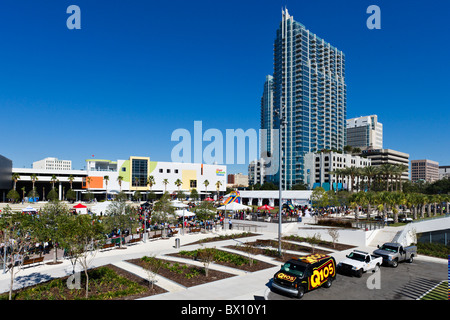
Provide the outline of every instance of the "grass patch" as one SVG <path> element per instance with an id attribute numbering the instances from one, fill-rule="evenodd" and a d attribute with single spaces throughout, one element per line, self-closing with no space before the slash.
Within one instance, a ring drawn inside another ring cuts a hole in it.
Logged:
<path id="1" fill-rule="evenodd" d="M 449 294 L 449 292 L 448 281 L 443 281 L 435 288 L 422 297 L 420 300 L 448 300 Z"/>

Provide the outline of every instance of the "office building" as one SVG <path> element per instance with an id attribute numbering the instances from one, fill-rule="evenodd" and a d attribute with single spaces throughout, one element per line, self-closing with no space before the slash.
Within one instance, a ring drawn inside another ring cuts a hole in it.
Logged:
<path id="1" fill-rule="evenodd" d="M 361 168 L 369 166 L 372 164 L 370 159 L 356 155 L 330 151 L 331 152 L 309 153 L 305 154 L 305 169 L 306 183 L 309 189 L 314 189 L 317 187 L 323 187 L 326 191 L 333 190 L 352 190 L 350 178 L 332 174 L 336 170 L 351 167 Z M 358 183 L 365 182 L 366 178 L 361 181 L 353 181 L 354 186 Z"/>
<path id="2" fill-rule="evenodd" d="M 383 128 L 382 123 L 378 122 L 378 118 L 377 115 L 371 115 L 367 116 L 349 119 L 346 122 L 347 138 L 347 142 L 346 144 L 355 148 L 360 148 L 361 150 L 368 149 L 383 149 Z"/>
<path id="3" fill-rule="evenodd" d="M 273 151 L 273 135 L 272 131 L 274 126 L 273 107 L 273 77 L 270 75 L 268 75 L 264 84 L 264 88 L 263 93 L 261 100 L 261 124 L 262 134 L 260 138 L 261 140 L 261 144 L 260 149 L 262 153 L 260 156 L 262 157 L 271 156 Z"/>
<path id="4" fill-rule="evenodd" d="M 409 154 L 397 151 L 390 149 L 367 149 L 362 151 L 360 155 L 367 158 L 371 160 L 371 165 L 374 166 L 379 167 L 384 164 L 388 164 L 405 165 L 408 169 L 404 171 L 401 177 L 402 180 L 409 180 Z"/>
<path id="5" fill-rule="evenodd" d="M 6 201 L 6 195 L 12 187 L 12 161 L 4 156 L 0 155 L 0 200 L 5 201 Z"/>
<path id="6" fill-rule="evenodd" d="M 72 164 L 71 160 L 60 160 L 56 158 L 52 157 L 47 157 L 47 158 L 34 162 L 33 163 L 33 169 L 50 170 L 55 170 L 59 171 L 64 170 L 72 170 Z"/>
<path id="7" fill-rule="evenodd" d="M 235 188 L 242 187 L 248 187 L 249 183 L 248 184 L 249 178 L 248 180 L 248 175 L 243 175 L 242 173 L 239 173 L 235 174 L 229 174 L 227 178 L 227 187 Z"/>
<path id="8" fill-rule="evenodd" d="M 265 162 L 264 158 L 260 158 L 262 159 L 251 161 L 248 167 L 248 184 L 249 186 L 259 184 L 261 185 L 264 184 L 266 175 L 265 174 Z"/>
<path id="9" fill-rule="evenodd" d="M 411 160 L 411 181 L 415 182 L 421 180 L 428 182 L 433 182 L 439 179 L 439 163 L 428 159 L 422 160 Z"/>
<path id="10" fill-rule="evenodd" d="M 274 45 L 273 99 L 274 110 L 281 110 L 281 116 L 286 122 L 281 131 L 283 155 L 282 159 L 283 189 L 288 189 L 295 184 L 304 182 L 306 178 L 304 174 L 304 155 L 309 152 L 313 152 L 328 149 L 342 150 L 346 142 L 346 133 L 345 129 L 346 109 L 345 56 L 343 52 L 310 31 L 303 25 L 295 20 L 285 9 L 282 13 L 282 20 L 276 34 Z M 275 183 L 279 182 L 279 174 L 271 175 L 269 179 Z M 279 119 L 274 117 L 274 129 L 280 129 Z"/>
<path id="11" fill-rule="evenodd" d="M 450 166 L 448 165 L 444 166 L 439 166 L 439 179 L 443 179 L 445 178 L 449 179 L 450 177 Z"/>

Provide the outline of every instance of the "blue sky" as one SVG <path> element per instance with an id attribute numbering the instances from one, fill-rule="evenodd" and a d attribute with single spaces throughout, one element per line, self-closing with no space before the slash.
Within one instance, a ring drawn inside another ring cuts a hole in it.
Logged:
<path id="1" fill-rule="evenodd" d="M 216 128 L 225 133 L 226 129 L 259 129 L 260 100 L 266 75 L 273 73 L 273 42 L 281 17 L 281 8 L 285 5 L 297 21 L 344 52 L 346 56 L 347 118 L 377 114 L 384 127 L 384 147 L 408 153 L 411 159 L 432 159 L 443 165 L 450 165 L 450 134 L 447 125 L 450 114 L 449 101 L 450 84 L 449 1 L 381 0 L 311 1 L 236 1 L 192 1 L 14 0 L 3 0 L 0 4 L 0 153 L 13 161 L 13 167 L 31 167 L 32 162 L 49 156 L 72 160 L 74 169 L 82 169 L 87 158 L 126 159 L 130 156 L 150 156 L 152 160 L 171 161 L 171 149 L 178 143 L 171 141 L 171 133 L 180 127 L 193 132 L 194 120 L 202 121 L 203 129 Z M 81 8 L 81 30 L 68 30 L 66 8 L 73 3 Z M 368 30 L 366 8 L 373 3 L 381 8 L 381 30 Z M 247 172 L 247 165 L 230 165 L 228 172 Z"/>

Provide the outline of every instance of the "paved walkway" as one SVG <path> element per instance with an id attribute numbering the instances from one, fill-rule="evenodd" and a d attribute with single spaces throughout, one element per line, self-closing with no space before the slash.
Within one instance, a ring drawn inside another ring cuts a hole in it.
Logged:
<path id="1" fill-rule="evenodd" d="M 213 263 L 209 268 L 234 274 L 236 276 L 193 287 L 187 288 L 161 276 L 156 277 L 157 285 L 167 290 L 167 293 L 146 297 L 141 300 L 248 300 L 263 299 L 267 291 L 269 282 L 273 275 L 279 268 L 281 263 L 262 255 L 256 255 L 256 259 L 271 263 L 274 267 L 255 272 L 248 272 L 219 265 Z M 124 260 L 139 258 L 145 255 L 153 255 L 167 259 L 182 261 L 202 265 L 198 262 L 165 255 L 183 250 L 192 250 L 202 247 L 215 247 L 232 251 L 232 249 L 222 247 L 244 241 L 251 241 L 257 239 L 277 239 L 278 235 L 274 233 L 261 233 L 254 237 L 206 243 L 202 245 L 188 245 L 205 237 L 212 237 L 220 235 L 242 232 L 235 230 L 222 230 L 214 232 L 182 235 L 166 239 L 150 240 L 126 246 L 126 249 L 113 249 L 105 251 L 98 251 L 91 261 L 91 267 L 97 267 L 103 265 L 112 264 L 146 279 L 148 279 L 147 271 Z M 52 265 L 46 263 L 39 265 L 20 269 L 15 278 L 13 290 L 17 290 L 22 287 L 27 286 L 72 274 L 72 266 L 70 260 L 62 259 L 60 264 Z M 10 274 L 0 271 L 0 292 L 9 292 L 10 280 Z M 330 253 L 338 261 L 342 260 L 350 250 L 339 252 Z M 371 252 L 377 247 L 358 247 L 358 249 Z M 177 237 L 182 245 L 179 249 L 175 248 L 175 241 Z M 81 271 L 77 265 L 76 271 Z M 49 257 L 53 257 L 52 252 Z M 445 259 L 436 259 L 440 261 Z"/>

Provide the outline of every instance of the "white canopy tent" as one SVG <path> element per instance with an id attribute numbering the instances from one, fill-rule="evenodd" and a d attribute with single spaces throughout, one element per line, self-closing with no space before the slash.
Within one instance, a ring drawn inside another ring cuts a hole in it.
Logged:
<path id="1" fill-rule="evenodd" d="M 235 211 L 251 209 L 251 207 L 249 206 L 244 205 L 239 203 L 233 202 L 232 203 L 222 206 L 221 206 L 217 208 L 218 210 Z"/>
<path id="2" fill-rule="evenodd" d="M 36 212 L 38 211 L 34 208 L 29 206 L 23 209 L 22 208 L 22 212 Z"/>
<path id="3" fill-rule="evenodd" d="M 189 206 L 185 204 L 184 204 L 181 202 L 177 200 L 173 200 L 175 201 L 171 201 L 171 205 L 177 208 L 186 208 Z"/>
<path id="4" fill-rule="evenodd" d="M 175 210 L 175 214 L 176 212 L 177 216 L 181 217 L 185 216 L 183 217 L 190 217 L 195 216 L 195 213 L 189 211 L 185 209 L 180 209 L 182 210 Z"/>
<path id="5" fill-rule="evenodd" d="M 102 214 L 106 214 L 105 213 L 108 208 L 108 206 L 113 202 L 109 201 L 107 201 L 99 203 L 91 208 L 91 212 L 92 212 L 99 215 L 102 213 Z"/>

